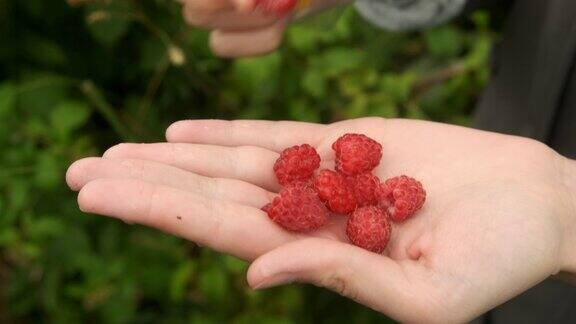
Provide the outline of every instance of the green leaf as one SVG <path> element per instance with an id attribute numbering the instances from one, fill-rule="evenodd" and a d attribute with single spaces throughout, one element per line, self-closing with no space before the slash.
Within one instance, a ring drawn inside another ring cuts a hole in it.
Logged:
<path id="1" fill-rule="evenodd" d="M 233 75 L 238 86 L 248 93 L 256 95 L 261 94 L 261 91 L 272 84 L 274 84 L 280 68 L 281 58 L 277 53 L 272 54 L 257 58 L 246 58 L 235 61 L 233 68 Z"/>
<path id="2" fill-rule="evenodd" d="M 472 69 L 479 69 L 486 66 L 492 47 L 492 39 L 488 36 L 484 36 L 478 38 L 474 44 L 465 62 L 467 68 Z"/>
<path id="3" fill-rule="evenodd" d="M 341 93 L 348 97 L 353 98 L 359 95 L 364 95 L 367 91 L 367 85 L 364 78 L 364 75 L 357 72 L 347 75 L 343 76 L 338 79 L 338 85 Z"/>
<path id="4" fill-rule="evenodd" d="M 155 38 L 151 38 L 142 42 L 140 50 L 140 58 L 139 67 L 144 71 L 151 72 L 156 70 L 159 64 L 166 60 L 167 51 L 166 47 L 159 39 Z"/>
<path id="5" fill-rule="evenodd" d="M 472 20 L 476 26 L 479 30 L 484 31 L 488 29 L 490 25 L 490 15 L 487 11 L 481 10 L 474 12 L 472 16 Z"/>
<path id="6" fill-rule="evenodd" d="M 362 64 L 365 58 L 365 54 L 358 50 L 346 47 L 339 48 L 332 48 L 313 58 L 311 64 L 313 69 L 317 70 L 318 72 L 327 77 L 333 77 L 339 74 L 359 68 Z"/>
<path id="7" fill-rule="evenodd" d="M 23 129 L 27 135 L 31 138 L 43 138 L 48 137 L 52 129 L 51 125 L 46 122 L 45 118 L 38 117 L 34 116 L 29 118 L 27 123 Z"/>
<path id="8" fill-rule="evenodd" d="M 334 31 L 337 33 L 340 38 L 348 38 L 352 36 L 354 29 L 354 20 L 356 13 L 353 8 L 344 8 L 346 9 L 341 9 L 339 18 L 338 18 L 334 27 Z"/>
<path id="9" fill-rule="evenodd" d="M 282 301 L 282 308 L 289 312 L 295 311 L 302 306 L 302 301 L 303 294 L 301 289 L 297 289 L 297 287 L 291 286 L 286 286 L 281 289 L 279 289 L 277 298 Z"/>
<path id="10" fill-rule="evenodd" d="M 104 46 L 112 47 L 125 36 L 131 23 L 130 10 L 131 2 L 127 1 L 111 1 L 106 4 L 98 4 L 87 7 L 87 20 L 88 28 L 93 37 Z"/>
<path id="11" fill-rule="evenodd" d="M 66 64 L 67 59 L 66 55 L 64 51 L 54 40 L 37 37 L 33 35 L 29 35 L 26 39 L 25 46 L 26 53 L 28 57 L 37 63 L 49 66 L 62 66 Z"/>
<path id="12" fill-rule="evenodd" d="M 311 105 L 307 102 L 303 100 L 296 99 L 291 102 L 289 109 L 289 113 L 290 119 L 299 121 L 314 122 L 320 122 L 321 118 L 319 109 L 313 105 Z"/>
<path id="13" fill-rule="evenodd" d="M 214 315 L 209 315 L 201 313 L 197 311 L 191 313 L 190 317 L 188 322 L 192 324 L 217 324 L 221 322 L 215 317 L 217 316 Z"/>
<path id="14" fill-rule="evenodd" d="M 369 99 L 366 95 L 359 95 L 355 97 L 354 98 L 350 104 L 345 108 L 347 108 L 345 112 L 347 118 L 358 118 L 366 116 L 368 107 Z"/>
<path id="15" fill-rule="evenodd" d="M 366 115 L 375 116 L 390 118 L 394 118 L 398 117 L 398 109 L 393 98 L 387 94 L 383 92 L 377 94 L 370 97 L 369 107 L 369 111 Z"/>
<path id="16" fill-rule="evenodd" d="M 170 295 L 172 300 L 176 302 L 182 301 L 192 277 L 193 277 L 195 270 L 195 264 L 191 261 L 186 261 L 175 271 L 172 277 L 170 288 Z"/>
<path id="17" fill-rule="evenodd" d="M 9 81 L 4 83 L 0 84 L 0 118 L 12 111 L 14 107 L 16 96 L 15 88 Z"/>
<path id="18" fill-rule="evenodd" d="M 63 175 L 61 172 L 61 162 L 59 158 L 52 154 L 47 153 L 39 155 L 39 156 L 35 170 L 35 183 L 42 188 L 46 189 L 49 188 L 54 188 L 61 184 L 63 180 Z"/>
<path id="19" fill-rule="evenodd" d="M 54 312 L 56 312 L 61 301 L 59 292 L 63 283 L 62 273 L 60 268 L 54 267 L 47 267 L 43 276 L 42 285 L 42 301 L 45 307 L 49 309 Z"/>
<path id="20" fill-rule="evenodd" d="M 457 29 L 451 26 L 445 26 L 427 31 L 424 38 L 428 49 L 433 57 L 440 59 L 445 59 L 455 57 L 462 49 L 463 43 L 463 39 Z"/>
<path id="21" fill-rule="evenodd" d="M 426 115 L 422 109 L 418 105 L 413 103 L 414 104 L 409 104 L 407 108 L 407 115 L 406 117 L 410 119 L 417 119 L 424 120 L 428 119 Z"/>
<path id="22" fill-rule="evenodd" d="M 114 286 L 114 289 L 109 298 L 106 299 L 101 311 L 104 323 L 128 323 L 133 322 L 132 318 L 135 314 L 137 293 L 136 286 L 129 280 L 123 280 Z"/>
<path id="23" fill-rule="evenodd" d="M 61 218 L 54 216 L 48 216 L 44 217 L 40 217 L 36 218 L 32 221 L 26 224 L 26 229 L 29 239 L 36 241 L 44 240 L 51 237 L 55 237 L 62 234 L 66 229 L 66 227 Z"/>
<path id="24" fill-rule="evenodd" d="M 16 243 L 17 239 L 18 239 L 18 235 L 14 227 L 7 227 L 5 228 L 1 228 L 0 231 L 0 247 L 6 247 Z"/>
<path id="25" fill-rule="evenodd" d="M 306 71 L 303 77 L 302 84 L 302 89 L 306 92 L 311 96 L 315 98 L 320 98 L 324 97 L 326 89 L 326 81 L 324 77 L 316 70 L 311 69 Z"/>
<path id="26" fill-rule="evenodd" d="M 416 78 L 414 74 L 408 72 L 401 74 L 394 74 L 392 73 L 383 75 L 380 85 L 380 89 L 391 96 L 397 104 L 402 104 L 409 100 L 412 92 L 412 88 Z"/>
<path id="27" fill-rule="evenodd" d="M 86 103 L 78 101 L 65 101 L 56 106 L 56 108 L 50 113 L 50 122 L 53 129 L 59 138 L 65 138 L 72 132 L 86 123 L 90 116 L 90 108 Z"/>
<path id="28" fill-rule="evenodd" d="M 54 106 L 66 99 L 68 96 L 68 88 L 71 82 L 57 75 L 42 73 L 36 73 L 27 76 L 18 86 L 18 94 L 17 99 L 18 107 L 22 109 L 25 113 L 32 115 L 40 115 L 44 116 L 54 108 Z"/>
<path id="29" fill-rule="evenodd" d="M 227 275 L 222 267 L 218 266 L 215 263 L 211 263 L 203 266 L 202 271 L 199 272 L 199 286 L 200 290 L 205 297 L 211 302 L 215 303 L 219 303 L 225 301 L 227 297 L 228 284 L 229 280 Z"/>
<path id="30" fill-rule="evenodd" d="M 310 53 L 314 51 L 319 42 L 320 36 L 315 30 L 302 25 L 296 25 L 288 30 L 287 37 L 287 42 L 297 51 L 301 53 Z"/>
<path id="31" fill-rule="evenodd" d="M 222 258 L 225 266 L 228 271 L 232 273 L 238 273 L 236 274 L 242 273 L 246 271 L 248 267 L 248 264 L 244 261 L 233 256 L 229 255 L 224 255 Z"/>
<path id="32" fill-rule="evenodd" d="M 32 195 L 29 181 L 18 178 L 12 180 L 9 187 L 8 185 L 6 188 L 8 192 L 7 196 L 8 196 L 7 203 L 8 207 L 8 211 L 12 213 L 19 212 L 26 206 L 28 202 Z"/>

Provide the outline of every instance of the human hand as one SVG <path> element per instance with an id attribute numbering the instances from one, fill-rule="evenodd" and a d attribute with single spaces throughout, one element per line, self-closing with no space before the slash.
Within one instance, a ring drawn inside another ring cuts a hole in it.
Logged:
<path id="1" fill-rule="evenodd" d="M 71 188 L 79 191 L 79 206 L 84 211 L 118 218 L 130 223 L 144 224 L 252 262 L 247 280 L 253 288 L 264 288 L 294 281 L 307 282 L 326 287 L 403 322 L 461 322 L 469 320 L 557 273 L 576 274 L 576 253 L 573 248 L 576 237 L 576 189 L 576 165 L 543 145 L 531 140 L 429 122 L 369 118 L 324 125 L 288 122 L 244 121 L 185 121 L 174 124 L 167 131 L 168 143 L 150 144 L 122 144 L 109 149 L 103 157 L 80 160 L 69 168 L 67 180 Z M 349 132 L 364 133 L 380 142 L 384 149 L 383 162 L 374 172 L 382 179 L 406 173 L 421 180 L 427 189 L 429 200 L 416 217 L 394 228 L 390 244 L 385 255 L 374 254 L 348 244 L 344 234 L 344 216 L 334 216 L 330 226 L 310 235 L 295 234 L 284 231 L 270 220 L 259 208 L 269 201 L 279 188 L 272 171 L 272 165 L 282 149 L 295 144 L 308 143 L 316 147 L 323 160 L 323 167 L 333 167 L 332 141 Z"/>
<path id="2" fill-rule="evenodd" d="M 257 0 L 182 0 L 184 6 L 183 11 L 185 19 L 189 24 L 211 30 L 210 45 L 215 54 L 224 57 L 239 57 L 261 55 L 273 51 L 281 44 L 289 15 L 276 15 L 256 10 Z M 319 10 L 350 1 L 351 0 L 316 0 L 305 2 L 313 4 L 310 10 Z"/>

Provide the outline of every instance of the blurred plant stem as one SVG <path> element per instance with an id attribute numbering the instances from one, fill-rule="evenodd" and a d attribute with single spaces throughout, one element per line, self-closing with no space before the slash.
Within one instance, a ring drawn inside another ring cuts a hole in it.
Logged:
<path id="1" fill-rule="evenodd" d="M 455 78 L 469 73 L 472 69 L 467 66 L 464 62 L 456 62 L 456 63 L 436 71 L 433 73 L 424 76 L 418 80 L 415 84 L 413 88 L 413 94 L 416 98 L 429 90 L 434 87 L 445 82 Z"/>
<path id="2" fill-rule="evenodd" d="M 134 138 L 134 137 L 129 130 L 124 124 L 116 113 L 113 107 L 108 103 L 104 97 L 101 92 L 91 80 L 85 80 L 80 85 L 80 90 L 86 97 L 96 108 L 100 113 L 107 121 L 117 134 L 123 141 L 129 141 Z"/>
<path id="3" fill-rule="evenodd" d="M 157 66 L 155 72 L 152 77 L 148 83 L 147 89 L 145 94 L 142 99 L 142 102 L 139 109 L 138 114 L 138 118 L 145 118 L 148 113 L 156 95 L 158 91 L 167 72 L 170 65 L 168 60 L 162 60 Z"/>

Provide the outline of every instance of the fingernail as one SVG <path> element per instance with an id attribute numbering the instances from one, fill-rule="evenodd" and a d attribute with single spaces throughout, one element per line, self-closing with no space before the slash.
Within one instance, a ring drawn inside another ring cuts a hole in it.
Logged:
<path id="1" fill-rule="evenodd" d="M 296 281 L 296 277 L 292 274 L 286 273 L 281 274 L 275 275 L 263 280 L 259 283 L 254 286 L 253 288 L 254 290 L 258 290 L 265 289 L 292 283 Z"/>

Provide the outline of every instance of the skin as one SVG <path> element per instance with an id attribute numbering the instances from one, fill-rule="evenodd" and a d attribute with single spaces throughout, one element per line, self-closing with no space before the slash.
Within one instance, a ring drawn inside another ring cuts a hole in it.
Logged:
<path id="1" fill-rule="evenodd" d="M 273 51 L 281 44 L 286 26 L 287 21 L 290 17 L 281 17 L 265 14 L 254 10 L 256 0 L 180 0 L 183 4 L 183 13 L 185 21 L 190 25 L 210 30 L 210 47 L 215 54 L 222 57 L 239 57 L 263 55 Z M 349 2 L 351 0 L 314 0 L 310 11 L 319 11 L 343 3 Z"/>
<path id="2" fill-rule="evenodd" d="M 150 226 L 252 262 L 247 275 L 251 288 L 260 289 L 297 281 L 326 287 L 402 322 L 465 322 L 506 301 L 551 276 L 560 275 L 573 281 L 576 270 L 576 251 L 572 248 L 576 242 L 576 164 L 543 145 L 532 140 L 430 122 L 368 118 L 323 125 L 291 122 L 194 120 L 175 123 L 167 131 L 168 143 L 148 144 L 123 144 L 110 148 L 102 158 L 88 158 L 76 162 L 68 169 L 67 182 L 77 192 L 80 209 L 86 212 L 118 218 L 127 222 Z M 275 225 L 260 208 L 280 189 L 272 173 L 272 166 L 282 149 L 305 142 L 316 147 L 323 160 L 323 167 L 333 167 L 333 155 L 330 146 L 339 136 L 350 132 L 363 133 L 379 141 L 384 147 L 383 163 L 373 172 L 382 179 L 406 173 L 422 181 L 428 192 L 428 202 L 416 217 L 394 228 L 390 245 L 384 255 L 374 254 L 348 244 L 344 235 L 345 218 L 335 215 L 327 228 L 309 235 L 292 234 Z"/>

